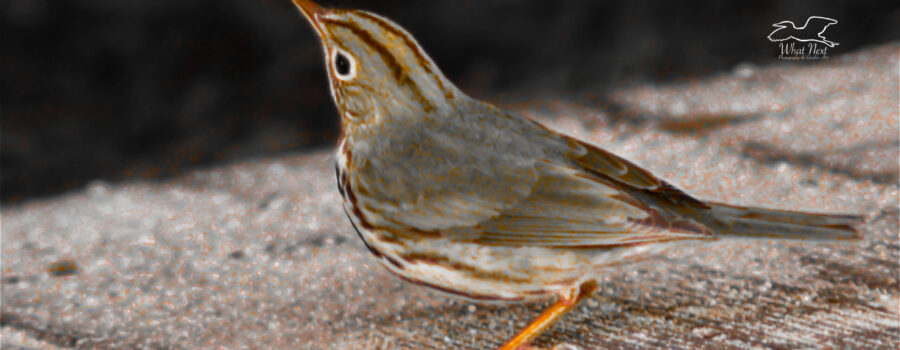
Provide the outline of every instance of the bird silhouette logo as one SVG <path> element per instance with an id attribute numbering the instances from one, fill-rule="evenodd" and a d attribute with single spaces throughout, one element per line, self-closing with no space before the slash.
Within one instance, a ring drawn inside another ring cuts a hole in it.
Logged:
<path id="1" fill-rule="evenodd" d="M 798 27 L 791 21 L 781 21 L 772 25 L 777 28 L 773 32 L 769 34 L 768 39 L 774 42 L 779 42 L 792 39 L 802 42 L 818 42 L 832 48 L 840 43 L 827 40 L 823 35 L 827 28 L 832 25 L 837 24 L 837 20 L 825 17 L 817 16 L 812 16 L 807 19 L 805 25 Z"/>

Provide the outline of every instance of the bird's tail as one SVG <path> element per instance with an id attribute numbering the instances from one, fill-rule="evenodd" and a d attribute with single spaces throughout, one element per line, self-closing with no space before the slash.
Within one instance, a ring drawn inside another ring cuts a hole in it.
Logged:
<path id="1" fill-rule="evenodd" d="M 722 236 L 736 238 L 769 238 L 811 240 L 850 240 L 862 238 L 856 227 L 864 222 L 864 217 L 856 215 L 820 214 L 737 206 L 714 202 L 710 204 L 713 224 L 717 233 Z"/>

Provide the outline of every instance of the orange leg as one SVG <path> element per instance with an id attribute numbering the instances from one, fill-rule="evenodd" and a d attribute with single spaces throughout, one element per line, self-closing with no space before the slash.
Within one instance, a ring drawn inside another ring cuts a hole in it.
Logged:
<path id="1" fill-rule="evenodd" d="M 500 347 L 499 350 L 514 350 L 526 345 L 548 328 L 563 315 L 572 309 L 582 300 L 589 296 L 598 288 L 598 284 L 592 280 L 582 284 L 578 287 L 567 291 L 559 295 L 559 299 L 526 327 L 515 336 Z"/>

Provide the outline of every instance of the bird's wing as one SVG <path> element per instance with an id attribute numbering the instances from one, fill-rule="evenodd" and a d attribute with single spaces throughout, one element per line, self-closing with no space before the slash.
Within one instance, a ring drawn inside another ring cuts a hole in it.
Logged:
<path id="1" fill-rule="evenodd" d="M 570 140 L 576 148 L 572 153 L 571 157 L 575 164 L 584 170 L 599 178 L 606 179 L 617 184 L 619 188 L 628 193 L 639 197 L 648 204 L 659 201 L 680 206 L 705 209 L 709 207 L 705 203 L 690 196 L 658 178 L 648 171 L 618 156 L 593 145 L 566 137 Z"/>
<path id="2" fill-rule="evenodd" d="M 523 119 L 468 115 L 460 123 L 443 125 L 439 128 L 410 127 L 394 130 L 395 135 L 384 149 L 392 156 L 360 156 L 365 149 L 359 146 L 353 153 L 355 169 L 349 176 L 356 176 L 350 197 L 368 225 L 398 234 L 411 236 L 436 235 L 491 244 L 558 246 L 618 246 L 646 242 L 711 236 L 710 230 L 686 217 L 683 212 L 705 208 L 705 204 L 686 195 L 633 164 L 606 151 L 558 134 Z M 480 127 L 478 123 L 495 123 L 491 128 Z M 382 149 L 369 145 L 368 151 Z"/>
<path id="3" fill-rule="evenodd" d="M 399 127 L 390 131 L 391 137 L 382 137 L 371 141 L 364 147 L 357 143 L 352 151 L 351 161 L 355 169 L 350 174 L 353 193 L 350 200 L 355 201 L 361 215 L 373 227 L 384 227 L 402 234 L 402 230 L 413 229 L 422 233 L 443 231 L 451 228 L 470 227 L 497 216 L 529 196 L 538 178 L 535 168 L 537 155 L 543 154 L 543 142 L 551 139 L 545 134 L 535 134 L 543 131 L 511 118 L 502 119 L 490 114 L 459 115 L 451 124 L 447 119 Z"/>
<path id="4" fill-rule="evenodd" d="M 837 23 L 838 21 L 831 18 L 824 17 L 818 16 L 812 16 L 808 18 L 804 27 L 811 25 L 809 24 L 818 25 L 823 24 L 827 26 L 828 25 L 832 25 Z"/>
<path id="5" fill-rule="evenodd" d="M 573 164 L 561 164 L 545 161 L 536 164 L 535 171 L 538 177 L 527 197 L 493 217 L 470 228 L 461 228 L 457 234 L 483 244 L 528 246 L 585 247 L 597 248 L 626 246 L 651 242 L 711 238 L 713 233 L 687 213 L 706 208 L 706 204 L 690 197 L 655 177 L 648 172 L 610 153 L 569 138 L 575 147 L 572 156 Z"/>

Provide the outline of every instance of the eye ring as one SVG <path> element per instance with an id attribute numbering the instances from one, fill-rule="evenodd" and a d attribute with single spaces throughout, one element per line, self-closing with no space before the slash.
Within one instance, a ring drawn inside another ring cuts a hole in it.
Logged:
<path id="1" fill-rule="evenodd" d="M 331 62 L 332 69 L 335 75 L 338 79 L 346 81 L 355 78 L 356 74 L 356 61 L 350 54 L 343 50 L 339 49 L 335 49 L 333 52 Z"/>

